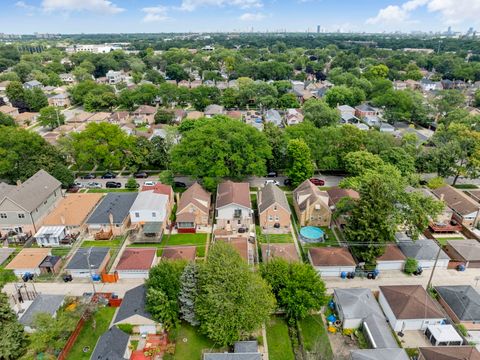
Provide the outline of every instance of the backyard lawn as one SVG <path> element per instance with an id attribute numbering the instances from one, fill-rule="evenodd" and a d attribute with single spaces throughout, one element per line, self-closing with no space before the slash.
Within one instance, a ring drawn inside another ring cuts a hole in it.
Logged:
<path id="1" fill-rule="evenodd" d="M 84 241 L 81 245 L 81 247 L 120 247 L 124 239 L 123 237 L 116 237 L 111 240 L 104 240 L 88 241 Z"/>
<path id="2" fill-rule="evenodd" d="M 139 190 L 135 189 L 131 189 L 113 188 L 107 188 L 103 189 L 87 189 L 87 191 L 85 192 L 92 193 L 102 193 L 119 192 L 136 192 Z"/>
<path id="3" fill-rule="evenodd" d="M 214 345 L 209 339 L 202 335 L 197 332 L 195 328 L 187 324 L 182 323 L 177 335 L 175 352 L 174 359 L 179 360 L 197 360 L 202 358 L 202 351 L 204 350 L 215 349 Z"/>
<path id="4" fill-rule="evenodd" d="M 263 234 L 261 230 L 261 227 L 257 225 L 256 228 L 257 239 L 259 243 L 267 243 L 268 241 L 271 243 L 293 243 L 293 238 L 291 234 L 292 233 L 284 234 Z"/>
<path id="5" fill-rule="evenodd" d="M 306 351 L 311 352 L 316 354 L 316 358 L 319 358 L 328 360 L 333 359 L 333 355 L 331 347 L 326 330 L 321 315 L 309 315 L 298 323 L 301 329 L 305 348 Z"/>
<path id="6" fill-rule="evenodd" d="M 116 309 L 112 307 L 100 307 L 91 319 L 86 322 L 68 356 L 68 359 L 75 360 L 86 360 L 90 359 L 96 344 L 100 336 L 108 329 Z M 85 353 L 83 351 L 84 347 L 89 347 L 89 351 Z M 95 328 L 91 327 L 95 319 Z"/>
<path id="7" fill-rule="evenodd" d="M 154 247 L 158 248 L 157 255 L 161 256 L 164 247 L 169 246 L 191 246 L 193 245 L 197 247 L 197 257 L 204 257 L 207 238 L 207 234 L 203 233 L 198 233 L 194 234 L 175 234 L 168 236 L 168 234 L 163 236 L 161 243 L 143 244 L 132 244 L 127 247 Z"/>
<path id="8" fill-rule="evenodd" d="M 442 246 L 446 245 L 447 241 L 453 240 L 465 240 L 465 238 L 463 237 L 437 237 L 435 238 Z"/>
<path id="9" fill-rule="evenodd" d="M 266 328 L 267 336 L 267 340 L 269 356 L 269 360 L 293 360 L 295 359 L 290 338 L 289 336 L 287 324 L 283 318 L 275 316 L 272 316 Z"/>

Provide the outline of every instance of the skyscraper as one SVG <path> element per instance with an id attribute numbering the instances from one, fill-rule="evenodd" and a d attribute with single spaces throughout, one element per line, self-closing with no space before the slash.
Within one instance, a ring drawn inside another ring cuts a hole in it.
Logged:
<path id="1" fill-rule="evenodd" d="M 319 25 L 317 25 L 317 33 L 320 33 L 321 31 L 321 26 Z"/>

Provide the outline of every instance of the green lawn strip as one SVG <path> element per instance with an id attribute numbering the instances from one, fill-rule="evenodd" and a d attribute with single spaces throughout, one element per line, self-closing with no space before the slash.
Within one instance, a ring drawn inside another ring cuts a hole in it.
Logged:
<path id="1" fill-rule="evenodd" d="M 269 360 L 294 360 L 295 358 L 291 342 L 288 331 L 288 327 L 285 321 L 282 317 L 272 316 L 266 327 L 267 337 L 268 350 L 269 354 Z"/>
<path id="2" fill-rule="evenodd" d="M 154 247 L 158 248 L 157 252 L 157 256 L 162 256 L 163 248 L 169 246 L 196 246 L 197 250 L 197 257 L 204 257 L 205 253 L 207 234 L 203 233 L 197 233 L 195 234 L 175 234 L 168 236 L 168 234 L 164 236 L 161 243 L 141 243 L 131 244 L 127 247 Z"/>
<path id="3" fill-rule="evenodd" d="M 139 190 L 135 189 L 129 189 L 111 188 L 108 188 L 104 189 L 88 189 L 87 193 L 102 193 L 119 192 L 136 192 Z"/>
<path id="4" fill-rule="evenodd" d="M 102 240 L 88 241 L 84 241 L 81 245 L 81 247 L 120 247 L 124 239 L 123 237 L 116 237 L 111 240 Z"/>
<path id="5" fill-rule="evenodd" d="M 434 238 L 443 246 L 447 244 L 447 241 L 451 240 L 455 241 L 456 240 L 465 240 L 465 238 L 461 237 L 444 237 L 440 238 Z"/>
<path id="6" fill-rule="evenodd" d="M 261 230 L 261 227 L 257 225 L 256 228 L 257 239 L 259 243 L 267 243 L 268 241 L 271 243 L 293 243 L 293 238 L 291 234 L 292 233 L 284 234 L 263 234 Z"/>
<path id="7" fill-rule="evenodd" d="M 174 359 L 179 360 L 198 360 L 202 358 L 202 353 L 208 351 L 220 351 L 215 346 L 209 339 L 202 335 L 198 333 L 197 329 L 189 325 L 182 323 L 177 335 Z"/>
<path id="8" fill-rule="evenodd" d="M 110 307 L 100 307 L 91 319 L 86 322 L 68 356 L 68 359 L 73 360 L 88 360 L 91 356 L 99 337 L 107 330 L 114 315 L 116 308 Z M 84 347 L 89 347 L 89 351 L 85 353 L 83 351 Z M 95 319 L 95 328 L 92 327 L 93 319 Z"/>
<path id="9" fill-rule="evenodd" d="M 302 334 L 305 350 L 309 352 L 314 352 L 317 356 L 319 358 L 328 360 L 333 359 L 333 354 L 332 349 L 330 344 L 325 326 L 321 317 L 318 313 L 317 315 L 310 315 L 305 318 L 299 322 L 299 326 Z"/>

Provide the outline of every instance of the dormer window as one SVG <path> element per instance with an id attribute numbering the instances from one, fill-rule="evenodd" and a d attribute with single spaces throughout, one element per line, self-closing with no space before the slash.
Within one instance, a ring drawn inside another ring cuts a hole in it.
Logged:
<path id="1" fill-rule="evenodd" d="M 236 218 L 240 218 L 242 215 L 242 210 L 240 209 L 235 209 L 234 212 L 234 217 Z"/>

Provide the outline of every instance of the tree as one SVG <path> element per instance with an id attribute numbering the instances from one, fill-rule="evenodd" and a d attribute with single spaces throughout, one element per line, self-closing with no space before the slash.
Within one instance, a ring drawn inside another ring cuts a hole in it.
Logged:
<path id="1" fill-rule="evenodd" d="M 345 169 L 350 175 L 355 176 L 362 175 L 368 170 L 375 170 L 384 165 L 382 158 L 367 151 L 362 150 L 348 153 L 345 157 Z"/>
<path id="2" fill-rule="evenodd" d="M 168 110 L 164 109 L 158 109 L 156 113 L 154 118 L 155 120 L 155 124 L 172 124 L 174 119 L 174 115 L 173 111 Z"/>
<path id="3" fill-rule="evenodd" d="M 150 141 L 150 146 L 148 154 L 146 160 L 148 164 L 152 167 L 156 169 L 165 169 L 169 161 L 169 149 L 166 142 L 162 137 L 158 136 L 154 136 Z"/>
<path id="4" fill-rule="evenodd" d="M 46 107 L 45 107 L 40 110 L 40 114 L 38 118 L 38 120 L 44 127 L 48 127 L 53 130 L 54 129 L 63 124 L 64 124 L 65 120 L 65 115 L 60 112 L 59 109 L 52 106 L 48 106 Z"/>
<path id="5" fill-rule="evenodd" d="M 318 127 L 329 126 L 338 123 L 340 117 L 339 110 L 330 108 L 324 101 L 315 99 L 310 99 L 304 103 L 303 108 L 303 112 L 306 120 L 310 121 Z"/>
<path id="6" fill-rule="evenodd" d="M 195 312 L 195 302 L 197 297 L 198 291 L 198 266 L 194 263 L 190 263 L 185 267 L 181 277 L 181 287 L 179 297 L 181 318 L 186 321 L 193 326 L 199 325 Z"/>
<path id="7" fill-rule="evenodd" d="M 264 134 L 244 123 L 222 116 L 196 120 L 194 126 L 191 130 L 184 132 L 180 143 L 174 146 L 171 153 L 172 163 L 172 168 L 175 172 L 191 176 L 195 178 L 204 178 L 217 179 L 225 177 L 230 177 L 236 179 L 241 179 L 246 176 L 251 175 L 263 176 L 266 172 L 266 162 L 271 156 L 271 149 Z M 213 186 L 215 181 L 211 182 Z"/>
<path id="8" fill-rule="evenodd" d="M 180 65 L 176 64 L 171 64 L 166 67 L 166 75 L 169 79 L 177 81 L 177 83 L 183 80 L 187 80 L 189 79 L 189 75 L 188 74 Z"/>
<path id="9" fill-rule="evenodd" d="M 9 360 L 15 360 L 21 358 L 26 349 L 27 343 L 27 339 L 22 324 L 19 323 L 15 314 L 12 309 L 11 310 L 6 293 L 0 292 L 0 327 L 2 330 L 2 336 L 0 339 L 0 352 L 2 359 Z"/>
<path id="10" fill-rule="evenodd" d="M 404 268 L 405 273 L 409 274 L 413 274 L 418 268 L 419 267 L 418 262 L 415 258 L 407 258 L 405 263 Z"/>
<path id="11" fill-rule="evenodd" d="M 135 179 L 135 178 L 130 177 L 132 178 L 130 178 L 128 179 L 125 185 L 125 188 L 130 189 L 136 189 L 138 184 Z"/>
<path id="12" fill-rule="evenodd" d="M 218 241 L 209 251 L 208 261 L 200 267 L 198 279 L 198 287 L 199 291 L 196 300 L 195 308 L 197 317 L 200 323 L 200 331 L 216 343 L 222 346 L 229 345 L 238 340 L 245 338 L 252 332 L 260 328 L 269 317 L 275 306 L 275 300 L 267 283 L 256 273 L 251 271 L 249 267 L 232 246 Z"/>
<path id="13" fill-rule="evenodd" d="M 387 77 L 389 72 L 389 68 L 385 65 L 384 64 L 380 64 L 370 67 L 371 68 L 367 71 L 366 76 L 368 78 L 385 78 Z"/>
<path id="14" fill-rule="evenodd" d="M 150 269 L 148 280 L 146 282 L 147 289 L 146 308 L 156 320 L 162 323 L 164 327 L 170 330 L 176 327 L 179 321 L 179 298 L 181 286 L 181 276 L 186 265 L 185 261 L 162 261 L 157 265 Z"/>
<path id="15" fill-rule="evenodd" d="M 284 310 L 290 323 L 293 323 L 306 317 L 312 311 L 319 311 L 327 302 L 326 288 L 324 283 L 310 264 L 298 263 L 289 263 L 282 259 L 274 259 L 261 266 L 261 275 L 271 287 L 276 299 L 278 308 Z"/>
<path id="16" fill-rule="evenodd" d="M 288 142 L 285 135 L 285 132 L 273 123 L 266 123 L 263 131 L 272 150 L 272 157 L 267 160 L 267 167 L 269 171 L 278 170 L 284 169 L 286 165 L 286 161 L 287 145 Z"/>
<path id="17" fill-rule="evenodd" d="M 345 105 L 355 106 L 365 100 L 365 96 L 364 91 L 358 88 L 354 91 L 353 89 L 346 86 L 340 85 L 332 88 L 327 91 L 325 96 L 325 100 L 328 105 L 333 108 L 339 105 Z"/>
<path id="18" fill-rule="evenodd" d="M 295 94 L 291 93 L 282 94 L 278 101 L 278 106 L 282 109 L 294 108 L 298 108 L 301 106 L 300 105 L 297 98 Z"/>
<path id="19" fill-rule="evenodd" d="M 85 97 L 83 101 L 85 110 L 93 112 L 96 111 L 100 111 L 107 110 L 111 111 L 117 104 L 117 98 L 115 94 L 111 92 L 104 92 L 99 94 L 94 92 L 89 92 Z"/>
<path id="20" fill-rule="evenodd" d="M 435 100 L 435 104 L 439 113 L 443 115 L 447 115 L 450 112 L 462 106 L 465 102 L 465 97 L 461 91 L 457 90 L 441 90 Z"/>
<path id="21" fill-rule="evenodd" d="M 160 173 L 159 177 L 159 181 L 163 184 L 172 185 L 174 184 L 174 173 L 170 170 L 164 170 Z"/>
<path id="22" fill-rule="evenodd" d="M 195 88 L 191 90 L 190 94 L 191 102 L 195 109 L 201 111 L 205 110 L 205 108 L 209 105 L 218 103 L 220 100 L 220 93 L 219 89 L 215 87 L 211 87 L 202 85 Z"/>
<path id="23" fill-rule="evenodd" d="M 314 171 L 314 167 L 312 162 L 310 150 L 307 144 L 301 139 L 293 139 L 288 142 L 287 151 L 287 168 L 286 173 L 292 183 L 292 186 L 296 187 L 302 182 L 312 176 Z"/>
<path id="24" fill-rule="evenodd" d="M 43 108 L 48 106 L 48 100 L 46 96 L 42 91 L 42 90 L 38 88 L 35 88 L 31 90 L 25 90 L 24 94 L 25 98 L 25 102 L 30 112 L 38 112 Z"/>
<path id="25" fill-rule="evenodd" d="M 2 113 L 0 113 L 0 126 L 16 126 L 15 120 L 12 116 Z"/>

